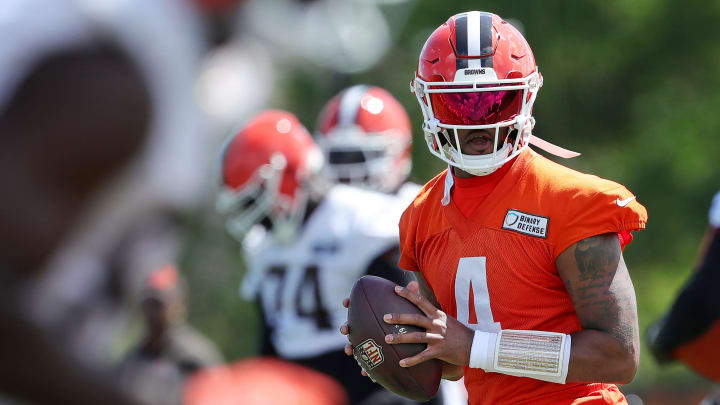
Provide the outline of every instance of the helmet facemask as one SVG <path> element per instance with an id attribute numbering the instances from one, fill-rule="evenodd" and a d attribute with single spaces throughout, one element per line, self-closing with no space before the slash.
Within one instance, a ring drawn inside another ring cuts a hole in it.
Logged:
<path id="1" fill-rule="evenodd" d="M 455 77 L 461 80 L 451 82 L 439 81 L 425 81 L 416 76 L 411 84 L 411 89 L 420 104 L 424 120 L 423 129 L 428 147 L 431 153 L 450 165 L 476 176 L 488 175 L 518 155 L 529 145 L 529 140 L 535 120 L 532 116 L 532 107 L 538 91 L 542 84 L 542 78 L 536 71 L 526 77 L 506 79 L 496 79 L 492 68 L 484 68 L 482 77 L 465 80 L 460 69 Z M 485 155 L 472 155 L 464 154 L 453 145 L 460 145 L 458 131 L 465 129 L 485 129 L 494 136 L 493 152 Z M 508 127 L 508 136 L 500 143 L 500 129 Z M 516 130 L 514 139 L 509 135 Z"/>
<path id="2" fill-rule="evenodd" d="M 256 224 L 266 224 L 277 240 L 282 243 L 289 242 L 295 236 L 304 216 L 310 193 L 300 185 L 295 189 L 292 198 L 280 191 L 283 178 L 283 174 L 287 164 L 283 155 L 279 153 L 272 156 L 271 161 L 267 164 L 260 166 L 244 186 L 236 190 L 225 186 L 218 195 L 217 208 L 219 212 L 228 216 L 226 224 L 229 233 L 237 240 L 242 242 L 250 229 Z"/>

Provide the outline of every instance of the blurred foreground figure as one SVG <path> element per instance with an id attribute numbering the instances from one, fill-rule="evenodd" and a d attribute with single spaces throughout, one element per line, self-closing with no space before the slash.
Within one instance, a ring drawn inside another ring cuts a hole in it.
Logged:
<path id="1" fill-rule="evenodd" d="M 720 404 L 720 390 L 717 385 L 720 381 L 720 296 L 716 291 L 716 286 L 720 285 L 720 192 L 714 197 L 709 214 L 709 226 L 701 246 L 699 259 L 694 272 L 679 294 L 668 313 L 649 328 L 646 338 L 650 349 L 658 363 L 665 364 L 675 361 L 682 362 L 696 372 L 716 383 L 716 387 L 702 404 L 713 405 Z"/>
<path id="2" fill-rule="evenodd" d="M 261 355 L 280 357 L 322 372 L 338 380 L 347 391 L 352 404 L 402 404 L 404 400 L 361 376 L 353 359 L 345 356 L 343 350 L 346 340 L 337 330 L 347 315 L 339 300 L 348 294 L 355 280 L 366 274 L 381 276 L 404 284 L 403 274 L 395 265 L 397 258 L 397 220 L 404 205 L 391 196 L 341 185 L 327 189 L 320 175 L 322 168 L 322 154 L 307 131 L 292 114 L 282 111 L 266 111 L 259 114 L 229 140 L 220 157 L 222 184 L 217 203 L 219 211 L 227 215 L 227 228 L 236 239 L 242 242 L 247 268 L 242 287 L 243 298 L 258 300 L 264 317 Z"/>
<path id="3" fill-rule="evenodd" d="M 15 0 L 0 3 L 0 35 L 11 39 L 0 47 L 0 180 L 0 294 L 0 392 L 39 403 L 67 404 L 136 403 L 120 392 L 115 376 L 108 375 L 111 347 L 127 322 L 130 297 L 139 290 L 143 273 L 174 258 L 176 239 L 174 212 L 189 206 L 197 193 L 195 147 L 192 142 L 198 128 L 192 100 L 191 81 L 182 75 L 192 71 L 192 46 L 174 0 L 161 0 L 140 8 L 145 2 L 126 0 L 112 2 Z M 168 29 L 181 31 L 178 35 L 167 35 Z M 162 13 L 161 24 L 151 16 Z M 170 65 L 174 66 L 170 73 L 160 73 Z"/>
<path id="4" fill-rule="evenodd" d="M 0 188 L 4 197 L 0 203 L 0 244 L 2 251 L 0 255 L 0 348 L 0 392 L 41 403 L 66 404 L 134 404 L 120 392 L 110 376 L 79 362 L 68 348 L 68 335 L 53 333 L 55 329 L 35 314 L 26 294 L 36 280 L 47 275 L 42 266 L 70 237 L 72 230 L 80 224 L 97 194 L 140 149 L 146 137 L 150 114 L 150 103 L 145 83 L 130 60 L 116 49 L 97 43 L 60 50 L 42 58 L 25 76 L 0 112 Z"/>
<path id="5" fill-rule="evenodd" d="M 145 335 L 139 345 L 133 349 L 122 363 L 123 382 L 142 398 L 153 404 L 175 404 L 180 402 L 181 388 L 186 378 L 196 371 L 211 366 L 219 365 L 222 361 L 222 357 L 213 343 L 186 323 L 186 284 L 173 265 L 167 265 L 153 272 L 147 279 L 142 295 L 142 312 L 145 323 Z"/>
<path id="6" fill-rule="evenodd" d="M 235 363 L 202 371 L 191 377 L 184 389 L 183 405 L 344 405 L 348 404 L 347 396 L 342 387 L 332 378 L 302 366 L 274 358 L 254 358 Z"/>

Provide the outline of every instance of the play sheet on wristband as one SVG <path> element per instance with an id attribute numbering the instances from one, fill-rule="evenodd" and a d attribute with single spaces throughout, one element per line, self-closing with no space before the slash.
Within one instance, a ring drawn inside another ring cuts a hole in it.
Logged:
<path id="1" fill-rule="evenodd" d="M 559 377 L 562 371 L 561 364 L 566 335 L 560 333 L 528 331 L 503 330 L 496 342 L 496 352 L 494 368 L 499 372 L 533 374 Z"/>

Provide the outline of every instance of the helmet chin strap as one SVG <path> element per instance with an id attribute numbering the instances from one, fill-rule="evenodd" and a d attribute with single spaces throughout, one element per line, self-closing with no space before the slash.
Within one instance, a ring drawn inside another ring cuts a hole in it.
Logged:
<path id="1" fill-rule="evenodd" d="M 566 149 L 551 143 L 535 136 L 531 134 L 528 139 L 529 143 L 538 147 L 553 155 L 567 159 L 576 157 L 581 155 L 580 153 Z"/>
<path id="2" fill-rule="evenodd" d="M 569 150 L 553 144 L 534 135 L 531 132 L 535 125 L 535 120 L 532 116 L 520 115 L 516 117 L 516 121 L 514 128 L 520 132 L 529 131 L 528 143 L 536 146 L 556 156 L 568 159 L 576 157 L 580 155 L 580 153 Z"/>

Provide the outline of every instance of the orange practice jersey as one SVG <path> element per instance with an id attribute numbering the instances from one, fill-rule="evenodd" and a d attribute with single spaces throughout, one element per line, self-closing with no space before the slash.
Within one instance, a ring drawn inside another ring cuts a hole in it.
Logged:
<path id="1" fill-rule="evenodd" d="M 582 329 L 573 306 L 555 263 L 557 256 L 577 241 L 599 234 L 628 232 L 645 228 L 647 212 L 624 186 L 617 183 L 575 171 L 557 164 L 528 149 L 521 154 L 472 218 L 465 218 L 445 192 L 451 185 L 447 170 L 430 180 L 403 214 L 400 223 L 401 268 L 422 273 L 445 312 L 472 328 L 492 332 L 509 329 L 553 331 L 569 334 Z M 465 368 L 465 381 L 471 405 L 516 403 L 539 404 L 624 404 L 626 400 L 615 385 L 599 383 L 587 384 L 569 383 L 564 385 Z"/>

